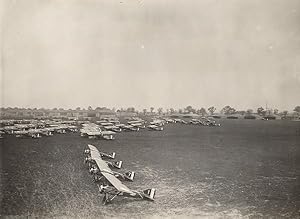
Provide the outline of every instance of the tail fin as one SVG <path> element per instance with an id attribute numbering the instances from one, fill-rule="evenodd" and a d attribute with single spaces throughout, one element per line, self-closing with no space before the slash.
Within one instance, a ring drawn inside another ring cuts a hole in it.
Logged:
<path id="1" fill-rule="evenodd" d="M 124 174 L 124 175 L 127 180 L 133 181 L 135 176 L 135 172 L 131 171 L 129 171 Z"/>
<path id="2" fill-rule="evenodd" d="M 153 201 L 155 197 L 156 189 L 155 189 L 151 188 L 153 189 L 148 189 L 143 191 L 144 194 L 146 198 L 152 200 Z"/>
<path id="3" fill-rule="evenodd" d="M 113 159 L 115 158 L 116 154 L 117 153 L 113 152 L 110 154 L 110 158 Z"/>
<path id="4" fill-rule="evenodd" d="M 121 169 L 123 161 L 117 161 L 112 163 L 115 168 Z"/>

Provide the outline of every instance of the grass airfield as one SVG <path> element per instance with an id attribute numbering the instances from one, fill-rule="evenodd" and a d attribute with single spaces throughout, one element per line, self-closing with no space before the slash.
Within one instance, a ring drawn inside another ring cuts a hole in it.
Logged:
<path id="1" fill-rule="evenodd" d="M 288 121 L 232 120 L 220 120 L 221 127 L 211 127 L 177 124 L 167 124 L 162 132 L 143 130 L 136 132 L 127 132 L 117 133 L 115 141 L 95 140 L 80 137 L 78 133 L 72 134 L 57 134 L 52 137 L 44 137 L 40 139 L 23 138 L 19 139 L 12 136 L 6 136 L 0 140 L 1 148 L 1 184 L 2 192 L 1 215 L 51 217 L 60 216 L 90 218 L 103 217 L 137 218 L 146 217 L 179 217 L 238 218 L 277 217 L 294 218 L 300 215 L 300 136 L 296 130 L 300 130 L 300 123 Z M 129 188 L 138 189 L 157 188 L 155 203 L 119 197 L 115 199 L 111 205 L 102 206 L 102 195 L 98 194 L 97 188 L 83 163 L 83 150 L 87 144 L 93 144 L 100 150 L 107 152 L 117 152 L 116 160 L 124 160 L 122 171 L 129 170 L 135 171 L 137 175 L 134 182 L 125 182 Z"/>

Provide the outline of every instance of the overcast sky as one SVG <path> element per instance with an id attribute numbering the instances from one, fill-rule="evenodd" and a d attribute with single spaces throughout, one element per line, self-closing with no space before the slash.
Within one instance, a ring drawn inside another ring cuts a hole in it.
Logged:
<path id="1" fill-rule="evenodd" d="M 169 0 L 102 0 L 4 0 L 2 10 L 2 27 L 1 38 L 2 54 L 1 101 L 3 106 L 34 107 L 61 107 L 68 108 L 93 106 L 124 107 L 134 106 L 140 109 L 147 107 L 180 108 L 191 105 L 197 108 L 214 105 L 219 109 L 228 104 L 239 109 L 257 108 L 268 103 L 268 107 L 292 110 L 295 105 L 300 105 L 300 0 L 294 0 Z"/>

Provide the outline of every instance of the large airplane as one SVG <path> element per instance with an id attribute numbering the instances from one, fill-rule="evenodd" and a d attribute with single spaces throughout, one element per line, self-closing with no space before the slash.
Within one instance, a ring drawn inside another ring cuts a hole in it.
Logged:
<path id="1" fill-rule="evenodd" d="M 111 202 L 115 197 L 120 196 L 150 200 L 150 201 L 154 201 L 155 194 L 156 190 L 154 189 L 149 189 L 141 191 L 139 191 L 131 190 L 118 179 L 113 171 L 108 167 L 107 163 L 103 160 L 102 160 L 101 156 L 108 157 L 103 153 L 98 151 L 96 147 L 92 145 L 88 145 L 89 149 L 85 150 L 85 155 L 88 151 L 90 155 L 91 156 L 87 159 L 91 161 L 93 160 L 96 165 L 97 170 L 97 174 L 101 172 L 101 177 L 97 180 L 98 182 L 102 179 L 106 181 L 106 183 L 98 184 L 99 192 L 104 195 L 103 200 L 103 204 L 107 204 Z M 134 176 L 133 174 L 132 179 Z M 94 170 L 93 168 L 92 171 Z"/>
<path id="2" fill-rule="evenodd" d="M 114 167 L 120 169 L 122 165 L 122 161 L 117 162 L 115 163 L 102 160 L 102 157 L 106 157 L 112 159 L 115 157 L 115 152 L 110 155 L 102 152 L 100 152 L 92 145 L 88 145 L 89 149 L 85 149 L 85 154 L 88 156 L 85 158 L 85 162 L 90 164 L 89 165 L 89 172 L 94 175 L 94 181 L 96 182 L 100 181 L 103 177 L 102 173 L 98 167 L 101 166 L 106 169 L 104 170 L 120 179 L 125 180 L 133 181 L 135 174 L 135 172 L 131 171 L 124 173 L 113 171 L 109 168 L 109 166 Z"/>

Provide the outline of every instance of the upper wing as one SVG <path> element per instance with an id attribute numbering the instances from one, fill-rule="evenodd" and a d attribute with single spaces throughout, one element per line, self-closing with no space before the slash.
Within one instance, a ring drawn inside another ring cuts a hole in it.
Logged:
<path id="1" fill-rule="evenodd" d="M 103 161 L 100 154 L 98 150 L 95 146 L 91 145 L 88 145 L 88 146 L 91 151 L 91 156 L 95 161 L 101 173 L 118 191 L 127 193 L 132 194 L 133 192 L 118 179 L 113 175 L 113 173 L 105 161 Z"/>
<path id="2" fill-rule="evenodd" d="M 92 151 L 98 151 L 98 150 L 95 146 L 88 144 L 89 149 Z"/>
<path id="3" fill-rule="evenodd" d="M 135 193 L 129 189 L 126 185 L 122 184 L 122 182 L 113 175 L 111 173 L 103 172 L 102 173 L 102 174 L 118 191 L 127 193 L 131 194 Z"/>
<path id="4" fill-rule="evenodd" d="M 102 172 L 107 172 L 113 174 L 112 170 L 111 170 L 106 162 L 101 159 L 101 155 L 99 158 L 96 158 L 94 159 L 98 167 L 102 174 Z"/>
<path id="5" fill-rule="evenodd" d="M 90 150 L 91 158 L 94 159 L 101 159 L 101 155 L 97 148 L 96 147 L 92 145 L 88 145 L 88 146 Z"/>
<path id="6" fill-rule="evenodd" d="M 90 154 L 91 152 L 91 158 L 95 160 L 96 159 L 101 159 L 101 155 L 100 155 L 99 151 L 95 151 L 91 150 Z"/>

